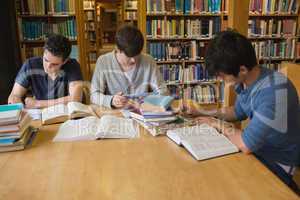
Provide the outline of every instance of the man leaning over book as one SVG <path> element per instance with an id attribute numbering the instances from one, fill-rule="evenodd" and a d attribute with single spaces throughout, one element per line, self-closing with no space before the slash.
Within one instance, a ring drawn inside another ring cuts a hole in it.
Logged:
<path id="1" fill-rule="evenodd" d="M 300 165 L 300 129 L 299 125 L 300 119 L 299 105 L 297 92 L 294 86 L 289 79 L 280 73 L 266 68 L 260 67 L 257 62 L 255 51 L 248 39 L 239 33 L 232 31 L 226 31 L 218 34 L 211 42 L 208 47 L 205 60 L 207 69 L 219 77 L 227 83 L 231 82 L 235 84 L 235 89 L 237 94 L 237 98 L 234 106 L 218 110 L 214 113 L 210 111 L 210 115 L 226 121 L 241 121 L 249 118 L 250 122 L 246 128 L 242 130 L 234 128 L 208 118 L 203 120 L 218 129 L 226 136 L 244 153 L 252 153 L 287 185 L 295 191 L 300 192 L 292 178 L 296 167 Z M 202 110 L 198 110 L 185 106 L 186 112 L 190 114 L 197 115 L 207 114 Z"/>
<path id="2" fill-rule="evenodd" d="M 154 60 L 151 56 L 141 53 L 144 43 L 144 39 L 140 30 L 133 26 L 129 25 L 124 25 L 117 31 L 115 41 L 116 39 L 116 49 L 106 54 L 99 57 L 97 61 L 95 71 L 93 75 L 91 86 L 91 101 L 92 103 L 112 108 L 123 108 L 128 104 L 129 96 L 143 96 L 143 94 L 150 92 L 157 93 L 161 93 L 161 83 L 158 69 Z"/>
<path id="3" fill-rule="evenodd" d="M 8 103 L 17 103 L 22 102 L 24 98 L 25 98 L 24 103 L 27 108 L 42 108 L 58 104 L 67 103 L 71 101 L 81 101 L 82 91 L 82 76 L 79 63 L 74 59 L 69 58 L 71 50 L 71 44 L 68 39 L 61 35 L 54 34 L 49 36 L 45 43 L 43 57 L 33 57 L 26 60 L 19 72 L 15 80 L 15 83 L 8 99 Z M 26 95 L 29 89 L 31 89 L 33 97 L 25 97 Z"/>

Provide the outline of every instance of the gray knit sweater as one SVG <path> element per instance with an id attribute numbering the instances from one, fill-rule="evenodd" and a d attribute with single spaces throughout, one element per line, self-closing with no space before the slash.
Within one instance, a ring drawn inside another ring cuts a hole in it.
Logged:
<path id="1" fill-rule="evenodd" d="M 115 51 L 114 51 L 101 56 L 100 56 L 97 61 L 91 84 L 91 102 L 95 104 L 102 105 L 107 107 L 111 107 L 112 98 L 116 93 L 121 92 L 125 95 L 139 94 L 152 91 L 156 92 L 161 93 L 161 80 L 158 69 L 154 60 L 151 56 L 145 54 L 141 54 L 139 60 L 135 69 L 133 73 L 133 78 L 130 82 L 122 70 L 116 58 Z"/>

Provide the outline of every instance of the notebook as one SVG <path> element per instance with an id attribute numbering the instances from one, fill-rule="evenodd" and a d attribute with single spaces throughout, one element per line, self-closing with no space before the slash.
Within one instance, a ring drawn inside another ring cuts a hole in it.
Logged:
<path id="1" fill-rule="evenodd" d="M 229 154 L 234 153 L 239 151 L 237 147 L 227 138 L 222 134 L 221 134 L 214 128 L 206 124 L 202 124 L 196 126 L 180 128 L 172 130 L 167 131 L 167 136 L 178 145 L 181 145 L 187 149 L 193 156 L 197 160 L 203 160 Z"/>
<path id="2" fill-rule="evenodd" d="M 63 122 L 69 119 L 71 119 L 89 116 L 96 116 L 91 106 L 82 104 L 83 103 L 75 102 L 69 102 L 67 105 L 61 104 L 56 105 L 43 109 L 41 114 L 42 118 L 42 123 L 43 125 Z"/>
<path id="3" fill-rule="evenodd" d="M 54 142 L 63 141 L 69 141 L 90 140 L 94 140 L 104 138 L 136 138 L 138 135 L 138 128 L 131 119 L 127 119 L 110 115 L 105 115 L 100 118 L 93 116 L 87 117 L 82 119 L 74 120 L 69 120 L 63 123 L 60 127 L 57 134 L 53 140 Z"/>

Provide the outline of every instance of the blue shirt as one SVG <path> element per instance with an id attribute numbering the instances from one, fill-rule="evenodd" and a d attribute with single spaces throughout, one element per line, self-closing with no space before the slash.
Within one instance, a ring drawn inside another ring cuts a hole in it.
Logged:
<path id="1" fill-rule="evenodd" d="M 300 164 L 300 117 L 299 102 L 297 92 L 292 83 L 282 74 L 265 68 L 261 68 L 261 72 L 259 78 L 245 90 L 242 85 L 236 85 L 237 99 L 235 106 L 235 113 L 239 121 L 249 117 L 250 121 L 249 125 L 244 130 L 242 134 L 242 139 L 246 146 L 254 153 L 271 162 L 278 162 L 282 164 L 295 166 Z"/>
<path id="2" fill-rule="evenodd" d="M 77 81 L 82 80 L 82 76 L 79 63 L 74 59 L 70 59 L 62 66 L 60 71 L 58 75 L 55 80 L 51 79 L 44 70 L 43 65 L 43 61 L 41 57 L 34 57 L 28 59 L 23 65 L 18 74 L 15 80 L 15 82 L 27 89 L 31 89 L 34 97 L 38 100 L 42 100 L 55 99 L 69 95 L 69 83 L 73 81 Z"/>

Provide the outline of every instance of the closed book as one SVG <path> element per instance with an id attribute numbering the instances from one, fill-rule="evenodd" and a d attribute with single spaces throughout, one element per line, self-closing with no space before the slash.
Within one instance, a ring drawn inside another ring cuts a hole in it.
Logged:
<path id="1" fill-rule="evenodd" d="M 2 143 L 0 146 L 0 152 L 6 152 L 13 151 L 22 150 L 26 148 L 31 145 L 36 135 L 37 131 L 38 130 L 32 127 L 29 127 L 26 131 L 22 136 L 20 139 L 14 139 L 14 142 L 9 143 L 5 144 Z"/>
<path id="2" fill-rule="evenodd" d="M 5 133 L 15 133 L 22 132 L 22 130 L 24 130 L 28 127 L 32 120 L 29 114 L 25 112 L 22 112 L 21 116 L 20 123 L 15 124 L 7 125 L 0 126 L 0 136 Z"/>

